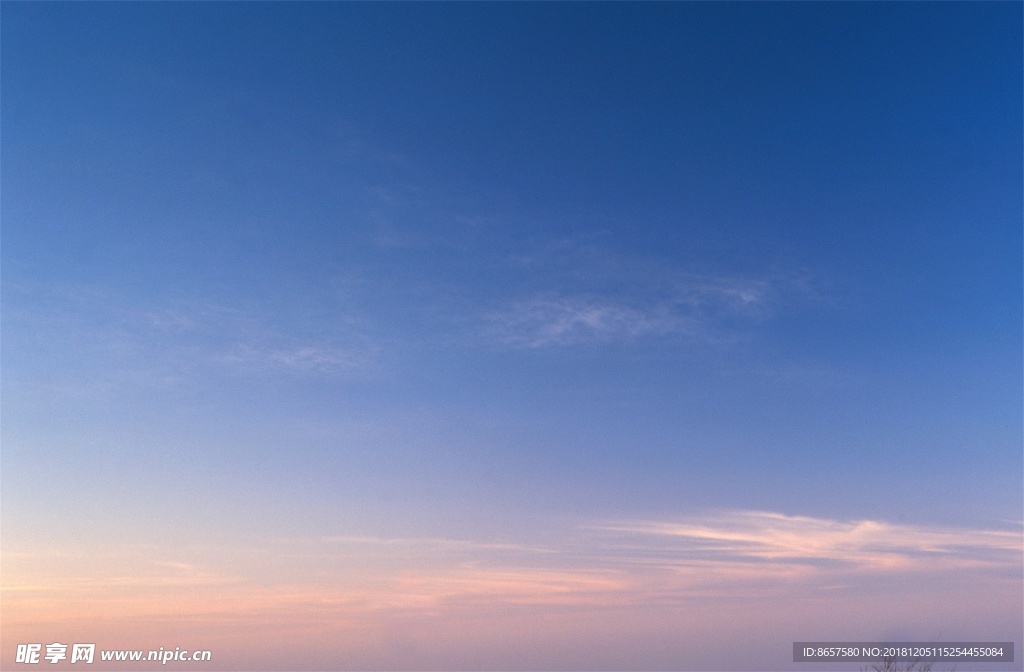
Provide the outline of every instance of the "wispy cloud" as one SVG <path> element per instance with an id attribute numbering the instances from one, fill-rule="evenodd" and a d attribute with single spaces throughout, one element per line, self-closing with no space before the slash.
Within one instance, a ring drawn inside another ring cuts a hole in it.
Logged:
<path id="1" fill-rule="evenodd" d="M 300 342 L 282 345 L 266 344 L 251 341 L 237 343 L 229 348 L 227 352 L 219 356 L 220 361 L 252 371 L 257 370 L 286 370 L 298 373 L 316 372 L 320 373 L 345 372 L 361 368 L 371 360 L 372 350 L 367 348 L 349 348 L 320 344 L 311 344 Z"/>
<path id="2" fill-rule="evenodd" d="M 11 338 L 9 352 L 12 363 L 21 355 L 35 367 L 39 361 L 60 363 L 50 371 L 35 371 L 33 385 L 53 390 L 82 388 L 92 393 L 102 390 L 175 385 L 216 372 L 239 374 L 287 373 L 297 375 L 347 375 L 370 366 L 378 349 L 366 334 L 365 324 L 349 316 L 297 318 L 291 322 L 272 315 L 260 315 L 227 306 L 198 301 L 170 301 L 145 305 L 116 289 L 70 287 L 47 290 L 40 288 L 13 309 L 11 322 L 16 324 L 17 338 Z M 32 355 L 39 352 L 47 353 L 45 360 Z"/>
<path id="3" fill-rule="evenodd" d="M 745 280 L 722 277 L 691 277 L 684 281 L 678 280 L 655 291 L 613 292 L 597 295 L 541 295 L 514 302 L 503 310 L 493 312 L 488 317 L 488 333 L 508 347 L 535 348 L 680 335 L 707 340 L 728 339 L 726 325 L 734 332 L 736 320 L 748 323 L 767 314 L 774 287 L 768 280 Z"/>
<path id="4" fill-rule="evenodd" d="M 533 348 L 557 345 L 569 345 L 588 340 L 609 340 L 617 338 L 634 338 L 642 335 L 670 333 L 681 326 L 676 316 L 669 314 L 659 315 L 627 306 L 587 299 L 543 299 L 539 298 L 517 303 L 506 310 L 489 316 L 490 330 L 502 343 L 515 347 Z"/>
<path id="5" fill-rule="evenodd" d="M 348 535 L 334 535 L 321 538 L 326 542 L 342 545 L 396 547 L 402 547 L 412 549 L 424 549 L 448 551 L 511 551 L 537 553 L 551 553 L 554 549 L 537 546 L 505 542 L 494 542 L 460 539 L 401 537 L 356 536 Z"/>
<path id="6" fill-rule="evenodd" d="M 822 293 L 829 283 L 809 270 L 795 267 L 728 268 L 683 255 L 634 246 L 610 230 L 574 235 L 538 235 L 507 254 L 502 265 L 504 297 L 492 297 L 491 310 L 484 315 L 482 328 L 490 342 L 513 348 L 551 348 L 598 343 L 626 343 L 678 338 L 709 344 L 729 344 L 752 337 L 760 325 L 794 303 L 824 304 Z"/>
<path id="7" fill-rule="evenodd" d="M 920 581 L 955 573 L 961 586 L 976 581 L 1011 579 L 1024 560 L 1024 531 L 1020 529 L 968 529 L 894 524 L 875 520 L 841 521 L 760 511 L 727 511 L 668 520 L 603 522 L 568 531 L 561 541 L 540 545 L 472 540 L 339 536 L 322 539 L 364 567 L 389 568 L 374 589 L 377 604 L 420 608 L 479 601 L 516 604 L 666 604 L 693 597 L 795 593 L 823 588 L 857 590 L 876 580 Z"/>
<path id="8" fill-rule="evenodd" d="M 779 566 L 794 565 L 818 567 L 822 571 L 896 572 L 1016 566 L 1020 564 L 1024 550 L 1024 536 L 1020 530 L 981 530 L 902 525 L 870 520 L 840 521 L 756 511 L 732 511 L 714 515 L 674 521 L 647 521 L 610 524 L 596 528 L 621 539 L 630 539 L 646 552 L 664 560 L 684 564 L 689 562 L 750 563 Z"/>
<path id="9" fill-rule="evenodd" d="M 264 539 L 248 547 L 213 545 L 182 547 L 133 546 L 95 558 L 80 549 L 4 549 L 4 617 L 25 627 L 101 620 L 119 632 L 170 621 L 216 627 L 248 637 L 254 624 L 297 629 L 316 640 L 327 629 L 349 635 L 365 627 L 387 633 L 397 624 L 467 623 L 495 619 L 529 641 L 531 632 L 519 630 L 522 616 L 566 609 L 578 616 L 661 619 L 698 623 L 714 612 L 721 627 L 753 609 L 758 619 L 791 617 L 794 609 L 804 609 L 803 629 L 812 625 L 822 600 L 843 614 L 874 603 L 927 605 L 946 603 L 953 589 L 959 609 L 984 604 L 984 611 L 1017 620 L 1019 611 L 1022 529 L 970 529 L 892 524 L 873 520 L 841 521 L 758 511 L 730 511 L 665 520 L 602 522 L 565 531 L 538 544 L 493 540 L 342 535 L 292 539 Z M 864 616 L 873 626 L 898 623 L 906 614 L 884 612 Z"/>
<path id="10" fill-rule="evenodd" d="M 1024 557 L 1024 534 L 1021 529 L 968 529 L 894 524 L 875 520 L 841 521 L 760 511 L 729 511 L 670 520 L 606 522 L 577 529 L 557 543 L 539 545 L 430 538 L 330 537 L 324 540 L 345 549 L 347 559 L 362 557 L 361 566 L 389 567 L 369 593 L 348 587 L 340 593 L 378 609 L 443 609 L 474 604 L 632 606 L 682 604 L 691 599 L 814 594 L 824 588 L 835 594 L 870 589 L 874 581 L 943 586 L 943 577 L 954 573 L 960 586 L 1019 580 L 1018 570 Z"/>
<path id="11" fill-rule="evenodd" d="M 438 600 L 476 599 L 494 587 L 489 599 L 522 603 L 564 603 L 573 594 L 588 602 L 599 598 L 610 604 L 672 601 L 689 595 L 724 596 L 764 591 L 774 593 L 832 586 L 863 586 L 877 580 L 910 581 L 954 573 L 962 584 L 987 577 L 1002 581 L 1019 569 L 1024 556 L 1024 532 L 1020 529 L 968 529 L 896 524 L 880 520 L 837 520 L 764 511 L 725 511 L 667 520 L 637 520 L 600 523 L 571 533 L 564 540 L 541 547 L 524 544 L 472 542 L 432 539 L 392 539 L 345 537 L 334 540 L 372 555 L 402 547 L 401 555 L 415 565 L 417 558 L 434 557 L 431 571 L 417 574 L 418 603 L 426 603 L 431 593 Z"/>

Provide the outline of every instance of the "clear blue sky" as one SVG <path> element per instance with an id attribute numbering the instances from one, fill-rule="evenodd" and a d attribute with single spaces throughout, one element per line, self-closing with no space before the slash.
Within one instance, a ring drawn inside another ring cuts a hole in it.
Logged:
<path id="1" fill-rule="evenodd" d="M 424 3 L 3 3 L 2 50 L 3 474 L 4 544 L 104 544 L 176 534 L 251 540 L 273 535 L 445 538 L 528 543 L 613 520 L 670 520 L 725 511 L 769 512 L 812 519 L 1019 532 L 1022 507 L 1022 5 L 983 3 Z"/>

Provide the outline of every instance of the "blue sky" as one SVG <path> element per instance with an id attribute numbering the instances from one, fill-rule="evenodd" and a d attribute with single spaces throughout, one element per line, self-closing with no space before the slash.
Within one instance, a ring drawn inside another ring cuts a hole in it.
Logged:
<path id="1" fill-rule="evenodd" d="M 4 3 L 2 79 L 4 546 L 29 554 L 70 547 L 99 556 L 130 543 L 189 539 L 231 546 L 268 538 L 434 540 L 454 543 L 542 545 L 605 529 L 648 530 L 699 519 L 733 530 L 783 520 L 787 535 L 858 529 L 858 520 L 941 534 L 1019 534 L 1022 508 L 1022 53 L 1019 3 L 662 3 L 656 4 Z M 366 666 L 487 660 L 436 650 L 411 659 L 366 657 Z M 640 665 L 750 665 L 690 651 Z M 555 644 L 538 666 L 574 668 L 573 657 Z M 507 651 L 490 660 L 531 666 Z M 263 566 L 246 579 L 273 582 Z"/>

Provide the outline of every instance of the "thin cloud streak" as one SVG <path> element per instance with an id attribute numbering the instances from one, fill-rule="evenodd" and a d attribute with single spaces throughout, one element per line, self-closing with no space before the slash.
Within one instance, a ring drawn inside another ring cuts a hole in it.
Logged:
<path id="1" fill-rule="evenodd" d="M 36 300 L 43 308 L 15 305 L 12 320 L 33 338 L 11 346 L 16 355 L 44 350 L 62 365 L 44 373 L 60 380 L 49 384 L 51 390 L 58 384 L 72 391 L 83 387 L 88 394 L 104 384 L 109 388 L 141 386 L 167 387 L 207 376 L 212 368 L 223 367 L 240 374 L 287 373 L 301 375 L 349 374 L 371 367 L 380 348 L 368 337 L 365 321 L 346 314 L 316 323 L 272 325 L 262 316 L 227 306 L 196 301 L 144 306 L 120 290 L 88 287 L 61 287 L 51 290 L 35 288 Z M 88 380 L 76 380 L 76 374 L 91 366 Z M 45 385 L 38 375 L 34 385 Z"/>
<path id="2" fill-rule="evenodd" d="M 755 562 L 781 565 L 804 564 L 838 567 L 848 570 L 875 572 L 894 571 L 917 571 L 1020 566 L 1024 540 L 1020 531 L 996 530 L 976 530 L 900 525 L 871 520 L 839 521 L 755 511 L 734 511 L 708 517 L 672 522 L 659 521 L 612 524 L 597 528 L 614 535 L 634 538 L 639 548 L 659 547 L 664 555 L 686 559 L 714 558 L 719 562 Z"/>
<path id="3" fill-rule="evenodd" d="M 747 281 L 731 278 L 693 277 L 684 281 L 666 282 L 670 289 L 650 288 L 636 296 L 618 295 L 537 296 L 516 302 L 487 316 L 487 330 L 491 337 L 507 347 L 527 349 L 576 345 L 589 342 L 602 343 L 679 335 L 705 341 L 720 341 L 734 339 L 738 325 L 743 326 L 769 314 L 773 288 L 769 281 Z"/>
<path id="4" fill-rule="evenodd" d="M 482 542 L 470 540 L 434 538 L 395 538 L 371 536 L 341 535 L 324 536 L 322 540 L 333 544 L 356 545 L 369 545 L 398 546 L 416 549 L 451 550 L 457 550 L 468 551 L 472 550 L 491 551 L 517 551 L 535 553 L 554 553 L 554 549 L 511 543 L 489 542 Z"/>
<path id="5" fill-rule="evenodd" d="M 556 300 L 536 299 L 515 304 L 506 312 L 490 316 L 491 330 L 504 345 L 522 348 L 535 348 L 570 345 L 586 341 L 604 341 L 622 338 L 630 339 L 647 335 L 662 335 L 682 330 L 683 325 L 679 317 L 668 313 L 660 315 L 626 306 L 579 299 L 562 299 Z"/>
<path id="6" fill-rule="evenodd" d="M 223 646 L 262 661 L 274 655 L 292 656 L 331 641 L 330 655 L 365 656 L 355 668 L 408 669 L 429 652 L 441 655 L 436 643 L 451 635 L 458 646 L 486 647 L 492 631 L 502 640 L 533 651 L 541 621 L 544 633 L 575 650 L 596 645 L 587 633 L 595 626 L 610 637 L 623 637 L 623 624 L 634 623 L 638 642 L 661 636 L 675 642 L 679 631 L 741 634 L 743 624 L 788 623 L 782 630 L 814 633 L 822 604 L 862 637 L 877 637 L 876 630 L 905 626 L 907 613 L 916 609 L 932 615 L 918 626 L 923 637 L 929 628 L 956 626 L 971 614 L 985 612 L 996 622 L 1016 623 L 1020 613 L 1021 534 L 1019 530 L 964 530 L 860 521 L 847 522 L 758 511 L 735 511 L 665 520 L 600 523 L 567 531 L 542 546 L 486 540 L 343 535 L 264 540 L 253 546 L 131 547 L 83 562 L 89 553 L 62 553 L 53 548 L 4 553 L 3 620 L 16 626 L 9 635 L 31 642 L 40 637 L 153 640 L 179 627 L 182 632 L 214 633 Z M 380 660 L 396 633 L 408 631 L 423 636 L 424 648 L 408 659 Z M 956 599 L 958 613 L 952 620 L 935 607 Z M 877 615 L 871 608 L 886 605 Z"/>
<path id="7" fill-rule="evenodd" d="M 894 578 L 936 588 L 939 577 L 955 572 L 959 585 L 1013 582 L 1024 558 L 1024 538 L 1020 530 L 961 529 L 892 524 L 881 521 L 839 521 L 759 511 L 730 511 L 669 521 L 632 521 L 599 524 L 577 530 L 560 542 L 541 547 L 527 544 L 435 538 L 395 538 L 341 535 L 276 543 L 260 552 L 248 548 L 243 557 L 211 547 L 188 558 L 168 556 L 168 552 L 136 549 L 120 558 L 110 558 L 84 574 L 82 565 L 49 568 L 61 577 L 43 580 L 32 567 L 32 553 L 5 553 L 9 563 L 18 560 L 4 578 L 6 595 L 21 594 L 22 607 L 48 605 L 54 587 L 85 611 L 110 608 L 109 590 L 116 586 L 135 610 L 162 596 L 176 604 L 173 593 L 184 588 L 215 592 L 220 604 L 242 603 L 257 594 L 270 603 L 326 605 L 355 617 L 360 610 L 400 612 L 460 608 L 467 605 L 588 605 L 592 607 L 655 604 L 684 605 L 687 599 L 809 594 L 824 587 L 837 592 L 860 591 L 874 582 Z"/>
<path id="8" fill-rule="evenodd" d="M 219 359 L 227 364 L 236 365 L 248 371 L 272 370 L 276 369 L 293 371 L 299 373 L 325 373 L 350 371 L 365 367 L 372 358 L 371 350 L 363 350 L 335 347 L 328 345 L 300 343 L 277 347 L 250 342 L 237 344 L 228 354 L 222 355 Z"/>

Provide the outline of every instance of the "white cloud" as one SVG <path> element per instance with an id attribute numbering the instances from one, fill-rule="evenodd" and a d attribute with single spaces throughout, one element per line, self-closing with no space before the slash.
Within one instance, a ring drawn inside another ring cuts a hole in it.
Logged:
<path id="1" fill-rule="evenodd" d="M 732 511 L 713 515 L 675 521 L 644 521 L 605 525 L 597 528 L 618 538 L 630 539 L 663 560 L 685 564 L 689 562 L 754 563 L 764 566 L 818 566 L 823 572 L 835 569 L 860 572 L 915 571 L 1020 566 L 1024 549 L 1024 537 L 1020 530 L 984 530 L 902 525 L 870 520 L 840 521 L 757 511 Z"/>
<path id="2" fill-rule="evenodd" d="M 488 332 L 497 340 L 508 347 L 533 348 L 681 335 L 708 341 L 726 340 L 737 331 L 735 321 L 750 322 L 766 315 L 773 286 L 766 280 L 748 281 L 733 278 L 691 277 L 683 281 L 679 281 L 632 296 L 625 292 L 600 296 L 537 296 L 512 303 L 508 308 L 488 315 Z"/>
<path id="3" fill-rule="evenodd" d="M 252 371 L 280 369 L 298 372 L 319 373 L 340 372 L 352 370 L 362 367 L 368 362 L 371 355 L 370 350 L 298 342 L 285 345 L 274 345 L 250 341 L 237 344 L 226 354 L 221 357 L 222 361 Z"/>
<path id="4" fill-rule="evenodd" d="M 670 333 L 681 329 L 680 317 L 668 313 L 660 314 L 623 305 L 580 299 L 534 299 L 515 304 L 508 310 L 490 316 L 491 331 L 507 346 L 531 348 L 558 345 L 568 345 L 591 340 L 608 340 Z"/>

